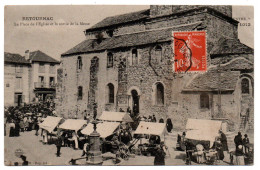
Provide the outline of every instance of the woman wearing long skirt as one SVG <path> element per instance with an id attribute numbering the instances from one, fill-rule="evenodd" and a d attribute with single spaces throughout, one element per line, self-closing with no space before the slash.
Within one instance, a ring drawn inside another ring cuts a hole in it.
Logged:
<path id="1" fill-rule="evenodd" d="M 245 165 L 244 157 L 243 146 L 241 145 L 240 144 L 236 150 L 236 161 L 237 165 Z"/>

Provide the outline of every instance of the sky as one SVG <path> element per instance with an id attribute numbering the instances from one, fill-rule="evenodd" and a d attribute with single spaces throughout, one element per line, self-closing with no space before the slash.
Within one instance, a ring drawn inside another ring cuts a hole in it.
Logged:
<path id="1" fill-rule="evenodd" d="M 5 6 L 4 47 L 5 52 L 16 53 L 23 55 L 26 50 L 34 51 L 36 50 L 40 50 L 52 57 L 60 60 L 60 55 L 76 45 L 85 39 L 83 31 L 88 28 L 89 28 L 106 17 L 137 11 L 144 9 L 148 9 L 149 5 L 142 6 L 140 5 L 132 6 L 134 5 L 121 5 L 117 6 L 107 5 L 85 5 L 49 6 L 36 6 Z M 253 22 L 254 16 L 253 17 L 254 12 L 252 7 L 238 6 L 233 6 L 233 18 L 239 19 L 241 23 L 245 23 L 243 27 L 239 25 L 238 32 L 240 41 L 245 44 L 251 47 L 254 46 Z M 53 21 L 41 21 L 47 23 L 54 23 L 54 25 L 35 26 L 30 26 L 30 23 L 36 24 L 37 21 L 23 21 L 22 17 L 53 17 Z M 68 25 L 55 25 L 55 23 L 69 23 Z M 86 23 L 83 25 L 75 25 L 76 24 L 81 22 Z M 29 25 L 19 25 L 22 23 L 28 23 Z M 19 26 L 15 26 L 16 22 Z M 247 26 L 249 22 L 251 26 Z M 74 23 L 74 26 L 69 24 Z"/>

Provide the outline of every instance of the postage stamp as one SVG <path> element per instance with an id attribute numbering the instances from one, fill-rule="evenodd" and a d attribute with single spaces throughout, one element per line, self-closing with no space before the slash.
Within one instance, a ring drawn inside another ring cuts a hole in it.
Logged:
<path id="1" fill-rule="evenodd" d="M 190 31 L 188 32 L 173 32 L 174 44 L 173 43 L 174 49 L 174 71 L 177 72 L 205 72 L 207 69 L 207 59 L 206 38 L 206 32 L 204 31 Z"/>

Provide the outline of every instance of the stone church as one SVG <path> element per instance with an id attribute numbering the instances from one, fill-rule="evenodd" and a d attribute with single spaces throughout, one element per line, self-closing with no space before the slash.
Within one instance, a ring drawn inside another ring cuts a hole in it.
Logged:
<path id="1" fill-rule="evenodd" d="M 86 112 L 92 114 L 94 102 L 97 104 L 98 116 L 104 111 L 116 111 L 129 109 L 136 115 L 155 115 L 157 119 L 171 117 L 175 129 L 183 129 L 188 118 L 195 118 L 221 120 L 227 122 L 228 130 L 253 128 L 253 99 L 254 95 L 253 58 L 253 49 L 240 42 L 238 38 L 238 21 L 232 19 L 232 6 L 187 6 L 151 5 L 149 9 L 106 18 L 90 28 L 84 31 L 85 40 L 61 55 L 61 67 L 59 80 L 60 82 L 57 101 L 57 111 L 64 117 L 82 118 Z M 173 42 L 172 31 L 203 31 L 207 32 L 207 72 L 201 73 L 175 73 L 173 67 L 174 63 Z"/>

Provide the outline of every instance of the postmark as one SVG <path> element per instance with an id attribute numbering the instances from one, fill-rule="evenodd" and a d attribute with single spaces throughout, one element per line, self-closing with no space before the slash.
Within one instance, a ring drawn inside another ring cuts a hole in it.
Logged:
<path id="1" fill-rule="evenodd" d="M 174 62 L 174 71 L 179 73 L 194 72 L 205 72 L 207 69 L 207 59 L 206 38 L 206 32 L 204 31 L 189 31 L 187 32 L 173 32 L 173 36 Z"/>

